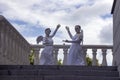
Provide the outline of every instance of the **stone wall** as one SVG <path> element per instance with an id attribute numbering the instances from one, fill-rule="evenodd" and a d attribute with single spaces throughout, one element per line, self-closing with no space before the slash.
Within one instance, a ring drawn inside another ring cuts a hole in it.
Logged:
<path id="1" fill-rule="evenodd" d="M 114 52 L 113 56 L 114 54 L 113 59 L 113 65 L 118 66 L 119 73 L 120 71 L 120 0 L 114 0 L 112 12 L 113 16 L 113 54 Z"/>
<path id="2" fill-rule="evenodd" d="M 30 45 L 17 30 L 7 21 L 4 17 L 0 15 L 0 65 L 28 65 L 29 63 L 29 58 L 28 58 L 30 53 L 30 49 L 31 49 Z"/>

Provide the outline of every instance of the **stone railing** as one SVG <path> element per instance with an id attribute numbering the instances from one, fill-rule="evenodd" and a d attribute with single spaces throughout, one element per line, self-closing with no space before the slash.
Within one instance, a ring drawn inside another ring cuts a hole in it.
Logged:
<path id="1" fill-rule="evenodd" d="M 29 64 L 29 59 L 28 57 L 30 53 L 30 45 L 20 34 L 5 18 L 4 17 L 0 15 L 0 65 L 22 65 L 26 64 L 25 65 Z"/>
<path id="2" fill-rule="evenodd" d="M 107 50 L 110 50 L 112 54 L 113 48 L 113 46 L 111 45 L 83 45 L 83 56 L 86 63 L 86 58 L 87 52 L 89 49 L 92 50 L 92 54 L 93 56 L 92 61 L 92 65 L 95 66 L 97 65 L 97 60 L 96 56 L 99 52 L 100 53 L 101 50 L 101 52 L 103 57 L 102 64 L 100 65 L 104 66 L 107 66 L 108 65 L 107 62 L 106 58 L 107 52 Z M 63 65 L 65 65 L 66 64 L 67 56 L 70 45 L 54 45 L 54 54 L 56 61 L 56 65 L 57 63 L 59 52 L 60 54 L 62 53 L 58 51 L 61 49 L 62 49 L 63 53 L 63 58 L 64 56 L 63 61 Z M 39 63 L 39 54 L 41 51 L 42 48 L 43 50 L 44 46 L 42 45 L 32 45 L 32 47 L 35 51 L 35 65 L 38 65 Z M 100 50 L 100 51 L 96 51 L 99 50 Z"/>

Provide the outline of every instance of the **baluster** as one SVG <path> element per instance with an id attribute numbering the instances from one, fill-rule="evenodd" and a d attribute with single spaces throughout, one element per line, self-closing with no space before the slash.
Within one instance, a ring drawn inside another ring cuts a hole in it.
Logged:
<path id="1" fill-rule="evenodd" d="M 106 54 L 107 49 L 102 49 L 102 53 L 103 57 L 102 66 L 107 66 L 106 56 L 107 52 Z"/>
<path id="2" fill-rule="evenodd" d="M 113 52 L 113 49 L 111 49 L 113 58 L 112 65 L 113 66 L 117 66 L 115 61 L 114 56 L 115 56 Z"/>
<path id="3" fill-rule="evenodd" d="M 3 35 L 4 34 L 3 38 L 4 36 L 4 44 L 3 42 L 4 45 L 3 52 L 4 50 L 3 54 L 5 59 L 5 63 L 3 64 L 9 64 L 8 60 L 6 59 L 9 59 L 5 56 L 7 56 L 7 49 L 6 51 L 7 47 L 6 41 L 7 37 L 6 30 L 5 28 Z"/>
<path id="4" fill-rule="evenodd" d="M 21 62 L 24 64 L 27 64 L 27 60 L 29 59 L 28 56 L 29 56 L 27 52 L 27 46 L 24 41 L 25 46 L 24 44 L 24 48 L 25 47 L 23 51 L 23 54 L 20 55 L 25 57 L 23 57 L 25 61 Z M 25 55 L 26 56 L 23 55 L 24 53 Z M 30 53 L 30 52 L 29 51 L 29 53 Z M 29 63 L 29 62 L 28 61 L 28 63 Z"/>
<path id="5" fill-rule="evenodd" d="M 40 48 L 34 48 L 34 65 L 38 65 L 39 63 L 39 54 Z"/>
<path id="6" fill-rule="evenodd" d="M 11 30 L 9 28 L 9 33 L 8 40 L 9 38 L 8 43 L 9 43 L 8 46 L 8 53 L 9 51 L 8 56 L 9 60 L 11 57 L 10 55 L 12 54 L 11 50 L 12 52 L 11 45 L 11 41 L 12 43 L 11 38 Z"/>
<path id="7" fill-rule="evenodd" d="M 25 61 L 22 62 L 22 64 L 27 63 L 27 59 L 28 55 L 26 52 L 27 51 L 25 42 L 23 40 L 23 45 L 24 43 L 23 47 L 24 46 L 22 54 L 21 52 L 21 56 L 23 56 L 25 57 L 23 57 Z M 30 53 L 29 52 L 29 54 L 30 54 Z M 23 55 L 23 54 L 24 54 L 25 55 Z M 21 57 L 21 59 L 22 59 L 22 58 Z"/>
<path id="8" fill-rule="evenodd" d="M 28 53 L 27 59 L 28 57 L 27 61 L 28 59 L 27 63 L 28 62 L 27 64 L 29 64 L 30 60 L 29 62 L 29 54 L 31 50 L 30 44 L 28 47 L 28 51 L 27 55 Z M 38 65 L 39 63 L 39 53 L 38 55 Z M 35 52 L 34 51 L 34 56 L 35 56 Z M 35 57 L 34 58 L 35 61 Z M 40 49 L 39 50 L 40 52 Z"/>
<path id="9" fill-rule="evenodd" d="M 63 51 L 64 56 L 63 65 L 66 65 L 67 64 L 67 60 L 68 48 L 64 48 L 63 46 L 63 49 L 64 53 Z"/>
<path id="10" fill-rule="evenodd" d="M 97 61 L 96 57 L 97 53 L 96 54 L 97 50 L 98 49 L 92 49 L 93 53 L 93 56 L 92 65 L 95 66 L 97 65 Z"/>
<path id="11" fill-rule="evenodd" d="M 25 60 L 25 58 L 26 54 L 24 53 L 25 47 L 24 49 L 24 44 L 22 39 L 20 39 L 20 41 L 21 45 L 19 46 L 21 49 L 20 54 L 17 55 L 25 54 L 24 55 L 23 60 Z M 20 62 L 21 64 L 21 61 Z"/>
<path id="12" fill-rule="evenodd" d="M 2 54 L 1 49 L 2 51 L 2 35 L 1 31 L 2 33 L 2 28 L 0 26 L 0 56 Z M 1 22 L 0 24 L 1 26 Z"/>
<path id="13" fill-rule="evenodd" d="M 3 41 L 4 37 L 2 36 L 4 36 L 3 32 L 4 34 L 3 27 L 2 28 L 3 24 L 1 22 L 2 27 L 1 25 L 1 35 L 0 33 L 1 37 L 1 55 L 3 55 L 3 43 L 4 45 Z"/>
<path id="14" fill-rule="evenodd" d="M 87 53 L 87 49 L 85 47 L 83 50 L 83 58 L 85 62 L 85 65 L 87 65 L 86 57 Z"/>
<path id="15" fill-rule="evenodd" d="M 58 57 L 57 59 L 59 48 L 54 48 L 54 53 L 53 51 L 54 55 L 53 53 L 55 59 L 55 63 L 57 66 L 58 61 Z"/>
<path id="16" fill-rule="evenodd" d="M 15 59 L 15 53 L 16 55 L 17 56 L 18 56 L 17 49 L 17 43 L 16 42 L 17 38 L 16 40 L 17 35 L 15 33 L 14 36 L 14 53 L 12 53 L 11 57 L 12 55 L 12 59 L 10 60 L 14 61 Z M 21 57 L 20 55 L 19 57 Z M 20 61 L 21 61 L 21 60 L 20 59 Z"/>
<path id="17" fill-rule="evenodd" d="M 4 45 L 5 47 L 4 43 L 5 41 L 4 34 L 5 36 L 4 31 L 4 27 L 2 27 L 1 34 L 1 47 L 2 45 L 1 50 L 2 55 L 4 55 Z"/>
<path id="18" fill-rule="evenodd" d="M 15 34 L 14 33 L 12 38 L 12 54 L 10 56 L 12 60 L 14 60 L 14 56 L 16 57 L 16 56 L 19 56 L 20 57 L 17 53 L 15 53 Z M 17 58 L 16 60 L 19 61 L 19 58 Z M 15 55 L 13 56 L 13 55 Z"/>
<path id="19" fill-rule="evenodd" d="M 19 61 L 20 59 L 20 64 L 24 64 L 25 61 L 26 63 L 26 55 L 25 51 L 26 49 L 25 45 L 26 45 L 22 39 L 21 41 L 23 42 L 20 44 L 23 44 L 19 47 L 21 47 L 21 53 L 17 55 L 19 55 L 20 56 Z"/>
<path id="20" fill-rule="evenodd" d="M 28 56 L 30 52 L 30 47 L 29 46 L 31 45 L 26 44 L 26 48 L 27 50 L 26 51 L 27 57 L 25 58 L 26 60 L 25 64 L 29 64 L 29 56 Z M 37 55 L 39 56 L 39 54 Z M 40 57 L 38 57 L 38 58 L 39 58 Z M 38 63 L 39 63 L 39 62 L 38 61 Z"/>
<path id="21" fill-rule="evenodd" d="M 20 37 L 18 38 L 19 42 L 18 46 L 19 50 L 18 54 L 21 54 L 22 50 L 21 44 L 22 46 Z M 15 59 L 17 59 L 17 56 L 15 56 Z M 16 62 L 17 62 L 17 61 L 16 60 Z"/>
<path id="22" fill-rule="evenodd" d="M 6 43 L 5 41 L 6 45 L 6 50 L 7 56 L 6 54 L 7 60 L 8 58 L 11 62 L 11 58 L 9 56 L 11 55 L 9 49 L 9 28 L 7 28 L 6 31 Z M 9 62 L 8 64 L 10 64 Z"/>

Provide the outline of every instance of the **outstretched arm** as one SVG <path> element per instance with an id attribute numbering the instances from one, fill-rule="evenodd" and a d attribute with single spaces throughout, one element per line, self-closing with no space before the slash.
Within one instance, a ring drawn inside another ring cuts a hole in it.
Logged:
<path id="1" fill-rule="evenodd" d="M 75 41 L 66 40 L 63 42 L 72 43 L 79 43 L 83 40 L 82 39 L 80 40 L 73 40 Z"/>
<path id="2" fill-rule="evenodd" d="M 83 39 L 83 37 L 81 33 L 78 37 L 79 38 L 75 38 L 77 39 L 70 41 L 72 40 L 66 40 L 63 42 L 74 43 L 81 43 L 81 42 Z"/>
<path id="3" fill-rule="evenodd" d="M 73 36 L 72 35 L 69 29 L 70 28 L 66 26 L 66 29 L 71 39 L 72 39 Z"/>
<path id="4" fill-rule="evenodd" d="M 54 37 L 57 31 L 61 25 L 59 24 L 58 24 L 55 30 L 51 36 L 52 37 Z"/>

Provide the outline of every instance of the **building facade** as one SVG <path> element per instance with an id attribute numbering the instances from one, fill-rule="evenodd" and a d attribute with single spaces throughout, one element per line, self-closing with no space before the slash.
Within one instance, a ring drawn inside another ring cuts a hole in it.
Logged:
<path id="1" fill-rule="evenodd" d="M 118 66 L 119 73 L 120 71 L 120 0 L 114 0 L 114 1 L 111 13 L 113 14 L 113 56 L 114 54 L 113 59 L 113 65 Z"/>

